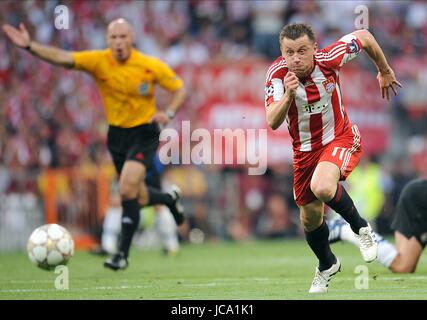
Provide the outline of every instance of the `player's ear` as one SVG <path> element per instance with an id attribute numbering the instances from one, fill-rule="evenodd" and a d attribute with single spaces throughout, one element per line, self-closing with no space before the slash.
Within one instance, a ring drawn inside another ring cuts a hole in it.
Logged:
<path id="1" fill-rule="evenodd" d="M 314 51 L 317 51 L 318 49 L 318 47 L 317 42 L 314 42 Z"/>

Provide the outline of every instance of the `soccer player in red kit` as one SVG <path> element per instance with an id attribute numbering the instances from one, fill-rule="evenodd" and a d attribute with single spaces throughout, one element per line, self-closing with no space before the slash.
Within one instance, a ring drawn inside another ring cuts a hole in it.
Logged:
<path id="1" fill-rule="evenodd" d="M 276 129 L 286 120 L 293 144 L 294 160 L 294 198 L 300 210 L 300 216 L 305 232 L 307 242 L 319 261 L 309 293 L 322 293 L 327 292 L 330 279 L 340 270 L 341 264 L 338 258 L 332 253 L 328 241 L 329 230 L 323 218 L 325 203 L 341 215 L 350 225 L 360 242 L 360 250 L 364 261 L 370 262 L 376 259 L 378 249 L 374 234 L 370 226 L 359 214 L 351 198 L 338 181 L 346 179 L 359 162 L 362 153 L 361 138 L 357 126 L 351 124 L 342 101 L 342 90 L 339 79 L 339 72 L 342 66 L 355 57 L 364 49 L 375 64 L 378 70 L 378 79 L 381 90 L 382 97 L 389 99 L 389 88 L 397 95 L 397 86 L 401 87 L 376 40 L 368 30 L 359 30 L 346 35 L 328 47 L 319 50 L 311 27 L 305 24 L 289 24 L 280 31 L 280 46 L 282 55 L 273 62 L 267 72 L 265 102 L 267 123 L 272 129 Z"/>

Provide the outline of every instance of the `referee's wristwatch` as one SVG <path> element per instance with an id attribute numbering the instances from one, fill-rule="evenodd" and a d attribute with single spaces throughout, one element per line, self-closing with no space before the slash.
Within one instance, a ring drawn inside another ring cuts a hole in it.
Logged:
<path id="1" fill-rule="evenodd" d="M 28 45 L 25 47 L 23 48 L 29 52 L 31 52 L 31 40 Z"/>
<path id="2" fill-rule="evenodd" d="M 166 113 L 166 114 L 169 118 L 171 120 L 174 118 L 175 114 L 175 112 L 171 110 L 167 110 Z"/>

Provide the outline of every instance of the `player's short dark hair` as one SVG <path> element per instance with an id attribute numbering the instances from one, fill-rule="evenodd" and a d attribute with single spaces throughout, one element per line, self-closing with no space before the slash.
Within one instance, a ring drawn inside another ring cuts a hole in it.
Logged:
<path id="1" fill-rule="evenodd" d="M 281 44 L 284 38 L 295 40 L 305 35 L 307 35 L 309 39 L 313 42 L 316 42 L 315 38 L 314 33 L 310 25 L 302 23 L 295 23 L 287 25 L 281 29 L 279 40 Z"/>

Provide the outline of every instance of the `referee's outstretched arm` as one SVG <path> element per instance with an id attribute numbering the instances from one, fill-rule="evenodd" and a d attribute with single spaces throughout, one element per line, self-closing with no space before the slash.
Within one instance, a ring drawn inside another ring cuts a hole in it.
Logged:
<path id="1" fill-rule="evenodd" d="M 20 24 L 18 29 L 8 24 L 3 25 L 2 29 L 6 34 L 9 38 L 16 46 L 27 50 L 34 55 L 50 63 L 61 66 L 69 68 L 73 67 L 74 61 L 71 52 L 54 47 L 42 45 L 34 41 L 32 41 L 28 31 L 22 22 Z"/>

